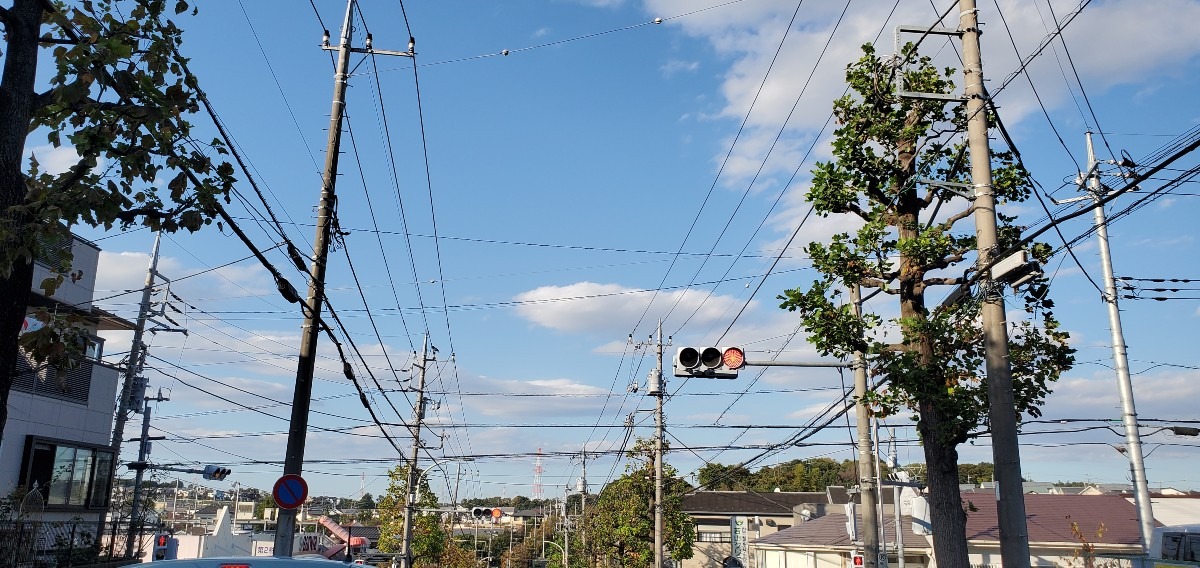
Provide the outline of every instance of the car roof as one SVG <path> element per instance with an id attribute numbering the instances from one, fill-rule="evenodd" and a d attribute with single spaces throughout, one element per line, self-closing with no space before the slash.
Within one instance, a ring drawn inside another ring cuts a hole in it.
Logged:
<path id="1" fill-rule="evenodd" d="M 153 561 L 152 566 L 167 568 L 231 568 L 236 567 L 259 568 L 316 568 L 322 566 L 331 566 L 335 564 L 346 565 L 342 562 L 328 559 L 321 557 L 286 557 L 264 556 L 244 556 L 236 557 L 199 558 Z"/>

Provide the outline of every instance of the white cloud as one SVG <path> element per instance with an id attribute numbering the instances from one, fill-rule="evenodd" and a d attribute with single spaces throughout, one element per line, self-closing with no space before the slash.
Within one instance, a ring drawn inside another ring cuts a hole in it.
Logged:
<path id="1" fill-rule="evenodd" d="M 29 148 L 26 153 L 26 157 L 33 156 L 38 160 L 42 171 L 55 175 L 63 173 L 78 162 L 80 157 L 72 146 L 62 146 L 56 147 L 49 144 Z"/>
<path id="2" fill-rule="evenodd" d="M 521 303 L 516 310 L 520 316 L 539 326 L 562 331 L 577 332 L 609 333 L 627 329 L 629 322 L 641 320 L 652 321 L 675 305 L 672 317 L 681 319 L 694 312 L 691 324 L 703 326 L 723 317 L 727 310 L 741 303 L 729 296 L 708 294 L 700 290 L 660 291 L 655 299 L 655 292 L 611 284 L 581 282 L 564 286 L 544 286 L 517 295 L 514 300 Z M 650 314 L 645 312 L 652 299 L 654 304 Z"/>
<path id="3" fill-rule="evenodd" d="M 676 59 L 672 59 L 659 67 L 664 75 L 669 77 L 681 72 L 693 72 L 699 69 L 699 61 L 685 61 Z"/>

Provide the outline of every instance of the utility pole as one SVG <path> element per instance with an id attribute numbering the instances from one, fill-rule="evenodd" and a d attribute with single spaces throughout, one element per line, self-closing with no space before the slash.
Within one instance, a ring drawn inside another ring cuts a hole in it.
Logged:
<path id="1" fill-rule="evenodd" d="M 160 389 L 156 398 L 144 397 L 143 420 L 141 432 L 138 460 L 135 464 L 135 475 L 130 514 L 130 525 L 126 537 L 126 546 L 127 556 L 132 557 L 135 544 L 143 522 L 140 517 L 143 513 L 140 505 L 142 484 L 144 471 L 147 467 L 147 459 L 150 452 L 149 432 L 151 415 L 151 408 L 148 403 L 152 401 L 159 402 L 170 400 L 163 397 Z"/>
<path id="2" fill-rule="evenodd" d="M 1154 519 L 1143 457 L 1142 448 L 1127 357 L 1127 348 L 1124 340 L 1108 238 L 1106 215 L 1102 199 L 1106 191 L 1100 180 L 1092 139 L 1092 134 L 1089 130 L 1086 135 L 1088 155 L 1088 173 L 1080 181 L 1081 185 L 1086 181 L 1086 187 L 1080 187 L 1088 192 L 1094 203 L 1094 218 L 1104 279 L 1104 293 L 1102 298 L 1107 307 L 1110 325 L 1114 363 L 1119 385 L 1127 453 L 1131 466 L 1143 553 L 1147 552 L 1154 525 Z"/>
<path id="3" fill-rule="evenodd" d="M 655 396 L 656 402 L 655 418 L 656 422 L 656 429 L 654 463 L 654 480 L 655 490 L 654 513 L 654 568 L 663 568 L 664 557 L 663 542 L 663 442 L 664 430 L 663 405 L 666 386 L 663 372 L 663 358 L 662 323 L 660 319 L 657 328 L 656 355 L 657 360 L 656 367 L 652 372 L 652 384 L 657 382 L 657 388 L 651 388 L 651 395 Z"/>
<path id="4" fill-rule="evenodd" d="M 424 394 L 428 362 L 437 360 L 428 356 L 429 346 L 428 334 L 426 334 L 423 344 L 420 362 L 413 365 L 420 369 L 416 403 L 414 410 L 414 421 L 410 430 L 413 438 L 411 459 L 408 465 L 406 485 L 406 499 L 404 512 L 403 531 L 400 568 L 411 568 L 412 564 L 411 544 L 413 528 L 415 505 L 419 492 L 418 487 L 420 476 L 417 468 L 420 447 L 420 429 L 424 414 L 425 401 Z"/>
<path id="5" fill-rule="evenodd" d="M 868 382 L 865 353 L 856 350 L 853 364 L 855 397 L 856 423 L 858 439 L 858 479 L 863 525 L 864 560 L 867 568 L 887 568 L 879 565 L 880 550 L 879 527 L 879 519 L 877 515 L 878 492 L 874 480 L 874 459 L 871 438 L 870 418 L 868 410 L 863 402 L 868 389 Z M 852 311 L 857 320 L 862 318 L 861 291 L 859 284 L 853 283 L 849 288 Z M 848 519 L 852 524 L 855 519 Z"/>
<path id="6" fill-rule="evenodd" d="M 989 271 L 982 274 L 979 282 L 983 295 L 982 318 L 986 356 L 986 378 L 988 382 L 989 416 L 997 491 L 998 523 L 1002 565 L 1006 568 L 1029 568 L 1030 554 L 1024 502 L 1014 400 L 1002 286 L 993 280 Z M 975 0 L 959 0 L 960 28 L 963 44 L 964 88 L 968 121 L 968 141 L 972 180 L 975 190 L 974 204 L 979 266 L 986 266 L 998 252 L 995 200 L 991 168 L 987 116 L 979 38 L 980 34 Z"/>
<path id="7" fill-rule="evenodd" d="M 307 298 L 304 307 L 306 311 L 298 360 L 296 380 L 283 473 L 298 475 L 302 473 L 308 418 L 317 351 L 317 342 L 322 325 L 321 314 L 324 299 L 325 278 L 332 221 L 336 208 L 336 195 L 335 190 L 347 85 L 350 52 L 393 55 L 413 56 L 413 43 L 410 37 L 409 53 L 372 49 L 369 34 L 364 49 L 353 48 L 350 44 L 352 28 L 351 21 L 355 0 L 348 0 L 338 47 L 329 47 L 327 30 L 321 48 L 337 52 L 334 90 L 316 231 Z M 280 509 L 274 543 L 275 556 L 291 557 L 296 527 L 296 509 Z"/>
<path id="8" fill-rule="evenodd" d="M 139 315 L 135 325 L 132 343 L 125 370 L 111 444 L 114 454 L 118 460 L 124 436 L 123 432 L 130 410 L 140 412 L 144 396 L 144 381 L 140 376 L 144 364 L 146 348 L 143 339 L 145 324 L 149 315 L 151 300 L 156 277 L 160 246 L 161 232 L 156 233 L 139 307 Z"/>

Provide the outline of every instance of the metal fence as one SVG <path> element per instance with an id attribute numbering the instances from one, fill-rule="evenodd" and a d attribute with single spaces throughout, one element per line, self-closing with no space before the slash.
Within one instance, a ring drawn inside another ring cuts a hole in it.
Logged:
<path id="1" fill-rule="evenodd" d="M 109 552 L 100 550 L 96 534 L 97 526 L 95 521 L 53 521 L 13 520 L 0 522 L 0 568 L 49 568 L 90 566 L 114 560 Z"/>

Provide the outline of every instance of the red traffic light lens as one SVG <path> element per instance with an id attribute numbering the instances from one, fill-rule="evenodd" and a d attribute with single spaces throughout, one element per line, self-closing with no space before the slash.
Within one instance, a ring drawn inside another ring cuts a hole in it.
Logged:
<path id="1" fill-rule="evenodd" d="M 736 347 L 731 347 L 726 349 L 725 349 L 722 355 L 722 362 L 725 367 L 731 370 L 738 370 L 745 366 L 745 355 L 743 349 Z"/>

